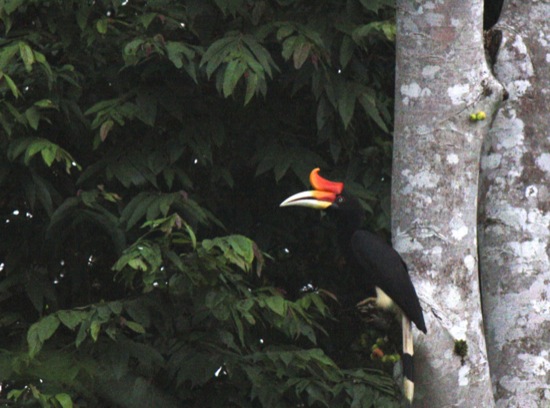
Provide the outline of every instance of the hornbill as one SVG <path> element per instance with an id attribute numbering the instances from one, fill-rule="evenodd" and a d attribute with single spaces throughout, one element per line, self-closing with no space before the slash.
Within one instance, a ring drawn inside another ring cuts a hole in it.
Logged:
<path id="1" fill-rule="evenodd" d="M 367 283 L 375 296 L 366 301 L 372 301 L 380 308 L 392 311 L 402 320 L 403 350 L 404 394 L 410 405 L 414 394 L 413 371 L 413 339 L 411 329 L 411 321 L 415 323 L 416 327 L 423 332 L 427 332 L 422 310 L 416 292 L 409 276 L 406 264 L 394 249 L 377 236 L 367 231 L 360 229 L 364 219 L 364 212 L 358 200 L 346 191 L 342 182 L 335 182 L 324 179 L 319 174 L 320 169 L 316 168 L 310 174 L 310 182 L 314 190 L 301 192 L 293 195 L 282 202 L 280 207 L 293 206 L 301 206 L 319 209 L 336 210 L 339 216 L 337 221 L 338 239 L 346 258 L 346 266 L 360 271 L 364 276 Z"/>

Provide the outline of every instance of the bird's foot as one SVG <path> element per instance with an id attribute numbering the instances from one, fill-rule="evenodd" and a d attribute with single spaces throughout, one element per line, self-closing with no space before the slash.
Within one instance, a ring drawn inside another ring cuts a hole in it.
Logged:
<path id="1" fill-rule="evenodd" d="M 356 304 L 356 308 L 361 311 L 364 312 L 368 311 L 376 307 L 376 298 L 374 297 L 370 297 L 361 301 Z"/>

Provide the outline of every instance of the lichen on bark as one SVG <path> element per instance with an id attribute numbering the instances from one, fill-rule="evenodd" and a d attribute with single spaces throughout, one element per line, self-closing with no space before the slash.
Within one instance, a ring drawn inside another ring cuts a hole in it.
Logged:
<path id="1" fill-rule="evenodd" d="M 482 1 L 416 1 L 398 0 L 396 105 L 392 199 L 392 227 L 395 245 L 409 265 L 428 322 L 428 336 L 417 335 L 416 370 L 417 397 L 414 406 L 422 407 L 465 406 L 486 408 L 494 405 L 490 381 L 482 319 L 477 263 L 477 203 L 480 156 L 482 141 L 501 97 L 501 88 L 494 80 L 485 60 L 482 30 Z M 468 345 L 468 353 L 461 358 L 454 353 L 454 343 L 464 339 Z M 470 113 L 486 112 L 488 120 L 470 121 Z"/>

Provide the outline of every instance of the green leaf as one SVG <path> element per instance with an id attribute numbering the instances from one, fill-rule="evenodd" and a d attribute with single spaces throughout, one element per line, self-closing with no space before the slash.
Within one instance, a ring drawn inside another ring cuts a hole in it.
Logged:
<path id="1" fill-rule="evenodd" d="M 333 110 L 325 97 L 321 97 L 319 100 L 316 117 L 317 129 L 320 130 L 324 128 L 327 120 L 333 116 Z"/>
<path id="2" fill-rule="evenodd" d="M 40 108 L 57 108 L 57 106 L 49 99 L 41 99 L 43 100 L 36 101 L 34 104 L 34 106 L 36 106 Z"/>
<path id="3" fill-rule="evenodd" d="M 127 263 L 130 267 L 136 270 L 143 271 L 147 271 L 148 269 L 148 267 L 146 263 L 140 258 L 136 258 L 129 260 Z"/>
<path id="4" fill-rule="evenodd" d="M 282 55 L 285 60 L 288 60 L 292 55 L 295 49 L 296 43 L 300 41 L 300 43 L 304 41 L 303 37 L 299 36 L 291 36 L 284 41 L 282 45 Z"/>
<path id="5" fill-rule="evenodd" d="M 360 0 L 360 2 L 363 6 L 366 9 L 373 12 L 378 13 L 379 10 L 385 7 L 394 7 L 395 5 L 394 1 L 388 0 Z"/>
<path id="6" fill-rule="evenodd" d="M 56 158 L 57 154 L 57 150 L 53 148 L 45 148 L 40 151 L 42 158 L 47 166 L 50 168 Z"/>
<path id="7" fill-rule="evenodd" d="M 146 30 L 153 21 L 158 14 L 156 13 L 146 13 L 138 17 L 138 21 L 142 24 Z"/>
<path id="8" fill-rule="evenodd" d="M 140 52 L 145 42 L 146 41 L 140 38 L 136 38 L 125 45 L 123 51 L 123 56 L 124 60 L 127 65 L 136 65 L 142 58 Z"/>
<path id="9" fill-rule="evenodd" d="M 385 35 L 388 40 L 392 42 L 395 42 L 397 29 L 395 23 L 393 22 L 384 22 L 382 25 L 382 31 Z"/>
<path id="10" fill-rule="evenodd" d="M 272 296 L 270 297 L 266 297 L 265 300 L 266 305 L 273 311 L 277 314 L 281 316 L 285 316 L 286 314 L 287 308 L 287 304 L 285 300 L 280 296 Z"/>
<path id="11" fill-rule="evenodd" d="M 140 324 L 136 322 L 130 321 L 126 321 L 125 324 L 129 329 L 139 334 L 143 334 L 146 332 L 143 326 Z"/>
<path id="12" fill-rule="evenodd" d="M 243 75 L 247 68 L 247 66 L 243 64 L 238 60 L 233 60 L 228 64 L 224 74 L 223 89 L 223 93 L 224 97 L 230 96 L 233 92 L 238 81 Z"/>
<path id="13" fill-rule="evenodd" d="M 64 393 L 60 393 L 55 395 L 55 398 L 57 401 L 61 406 L 61 408 L 73 408 L 73 402 L 69 394 Z"/>
<path id="14" fill-rule="evenodd" d="M 327 308 L 326 304 L 324 302 L 320 296 L 316 293 L 311 293 L 310 296 L 313 302 L 319 311 L 322 315 L 325 315 Z"/>
<path id="15" fill-rule="evenodd" d="M 62 323 L 69 329 L 73 330 L 87 318 L 88 314 L 82 311 L 68 310 L 61 310 L 56 314 L 61 323 Z"/>
<path id="16" fill-rule="evenodd" d="M 25 389 L 14 389 L 10 391 L 9 391 L 6 398 L 17 401 L 24 392 L 26 393 L 28 391 Z"/>
<path id="17" fill-rule="evenodd" d="M 108 134 L 114 125 L 114 124 L 113 120 L 110 120 L 110 119 L 106 121 L 101 125 L 99 135 L 100 135 L 100 139 L 103 143 L 105 141 L 108 135 Z"/>
<path id="18" fill-rule="evenodd" d="M 245 346 L 245 342 L 244 327 L 243 323 L 235 310 L 231 310 L 233 319 L 233 323 L 234 322 L 237 329 L 237 333 L 240 341 L 241 346 Z"/>
<path id="19" fill-rule="evenodd" d="M 84 112 L 84 115 L 90 115 L 101 112 L 101 111 L 106 110 L 111 110 L 121 104 L 121 100 L 119 98 L 115 98 L 113 99 L 103 100 L 99 102 L 96 103 Z"/>
<path id="20" fill-rule="evenodd" d="M 390 21 L 375 21 L 358 27 L 353 30 L 352 35 L 353 40 L 357 43 L 359 43 L 365 38 L 369 36 L 372 32 L 376 32 L 381 33 L 385 36 L 387 40 L 391 41 L 395 41 L 396 27 L 394 22 Z"/>
<path id="21" fill-rule="evenodd" d="M 6 82 L 14 97 L 17 98 L 22 95 L 14 82 L 10 76 L 5 73 L 1 72 L 3 73 L 0 73 L 0 80 L 3 78 Z"/>
<path id="22" fill-rule="evenodd" d="M 145 193 L 141 193 L 132 199 L 132 201 L 126 206 L 121 215 L 121 222 L 127 222 L 126 229 L 129 230 L 147 213 L 149 206 L 153 204 L 156 201 L 157 197 L 149 195 Z"/>
<path id="23" fill-rule="evenodd" d="M 118 315 L 120 315 L 122 312 L 123 306 L 122 302 L 118 301 L 112 301 L 114 302 L 109 302 L 107 305 L 113 314 Z"/>
<path id="24" fill-rule="evenodd" d="M 27 72 L 31 72 L 32 70 L 32 65 L 33 65 L 35 61 L 35 57 L 33 51 L 30 46 L 20 41 L 19 45 L 20 51 L 20 55 L 24 63 Z"/>
<path id="25" fill-rule="evenodd" d="M 8 0 L 3 2 L 2 3 L 3 9 L 8 15 L 11 14 L 19 8 L 26 0 Z"/>
<path id="26" fill-rule="evenodd" d="M 295 32 L 295 28 L 293 26 L 289 25 L 282 25 L 278 30 L 276 35 L 277 41 L 280 41 L 286 38 Z"/>
<path id="27" fill-rule="evenodd" d="M 103 18 L 96 21 L 96 28 L 99 33 L 101 34 L 105 34 L 107 33 L 108 27 L 109 22 L 107 18 Z"/>
<path id="28" fill-rule="evenodd" d="M 347 129 L 353 117 L 354 112 L 355 108 L 356 96 L 355 92 L 351 89 L 351 85 L 346 87 L 347 91 L 341 92 L 338 101 L 338 111 L 340 115 L 345 128 Z"/>
<path id="29" fill-rule="evenodd" d="M 247 105 L 255 94 L 256 94 L 259 88 L 258 89 L 259 81 L 259 77 L 260 76 L 255 73 L 249 73 L 249 74 L 246 78 L 246 85 L 247 83 L 246 89 L 244 105 Z"/>
<path id="30" fill-rule="evenodd" d="M 212 380 L 214 374 L 223 362 L 219 356 L 205 353 L 202 353 L 195 350 L 187 350 L 180 358 L 180 362 L 177 368 L 177 377 L 176 379 L 178 387 L 188 381 L 189 381 L 192 387 L 194 388 L 204 384 Z"/>
<path id="31" fill-rule="evenodd" d="M 29 355 L 31 358 L 35 356 L 39 352 L 42 347 L 43 343 L 53 335 L 59 326 L 60 322 L 56 316 L 52 315 L 49 315 L 34 324 L 32 324 L 27 333 L 27 341 L 29 348 Z"/>
<path id="32" fill-rule="evenodd" d="M 139 93 L 136 99 L 136 104 L 138 111 L 138 118 L 144 123 L 152 127 L 154 126 L 157 113 L 157 99 L 145 93 Z"/>
<path id="33" fill-rule="evenodd" d="M 80 7 L 77 8 L 75 16 L 76 18 L 77 23 L 81 31 L 84 31 L 87 25 L 87 20 L 91 11 L 92 8 L 88 6 L 84 3 L 80 3 Z"/>
<path id="34" fill-rule="evenodd" d="M 47 214 L 51 215 L 53 211 L 53 206 L 52 195 L 53 187 L 43 178 L 34 172 L 32 174 L 32 178 L 35 188 L 37 197 L 40 202 L 45 210 L 46 210 Z"/>
<path id="35" fill-rule="evenodd" d="M 49 64 L 46 59 L 45 55 L 37 51 L 33 51 L 33 54 L 35 59 L 40 65 L 42 69 L 46 74 L 48 82 L 48 87 L 51 91 L 54 79 L 54 75 L 50 65 Z"/>
<path id="36" fill-rule="evenodd" d="M 344 36 L 342 42 L 340 49 L 339 61 L 342 69 L 346 68 L 350 61 L 353 55 L 355 48 L 355 44 L 351 38 L 347 36 Z"/>
<path id="37" fill-rule="evenodd" d="M 300 69 L 307 59 L 310 54 L 311 49 L 313 44 L 306 42 L 302 42 L 297 46 L 295 48 L 293 54 L 293 61 L 295 69 Z"/>
<path id="38" fill-rule="evenodd" d="M 186 223 L 184 223 L 184 226 L 191 240 L 192 245 L 193 249 L 196 249 L 197 245 L 197 241 L 196 236 L 192 228 Z"/>
<path id="39" fill-rule="evenodd" d="M 294 354 L 290 352 L 281 352 L 279 356 L 280 359 L 282 360 L 286 367 L 289 367 L 292 362 L 294 359 Z"/>
<path id="40" fill-rule="evenodd" d="M 42 347 L 42 343 L 39 339 L 38 333 L 37 330 L 36 323 L 30 327 L 27 333 L 27 341 L 29 349 L 29 355 L 31 358 L 35 356 L 39 352 Z"/>
<path id="41" fill-rule="evenodd" d="M 246 237 L 241 235 L 233 235 L 229 237 L 229 242 L 231 246 L 235 251 L 237 255 L 241 256 L 247 263 L 251 264 L 254 258 L 253 245 L 253 241 Z"/>
<path id="42" fill-rule="evenodd" d="M 50 142 L 46 139 L 36 138 L 31 139 L 25 152 L 24 162 L 27 166 L 29 163 L 31 158 L 38 153 L 45 149 L 57 146 Z"/>
<path id="43" fill-rule="evenodd" d="M 0 72 L 14 63 L 13 59 L 18 52 L 20 52 L 19 43 L 15 42 L 9 45 L 5 44 L 4 43 L 2 48 L 0 48 Z"/>
<path id="44" fill-rule="evenodd" d="M 147 327 L 151 324 L 151 316 L 149 311 L 142 302 L 137 301 L 128 302 L 125 307 L 128 314 L 134 321 L 139 322 L 142 326 Z"/>
<path id="45" fill-rule="evenodd" d="M 212 74 L 219 66 L 229 54 L 233 50 L 237 44 L 237 39 L 233 36 L 229 36 L 218 40 L 211 44 L 210 46 L 203 55 L 199 66 L 206 64 L 206 72 L 209 79 Z"/>
<path id="46" fill-rule="evenodd" d="M 374 92 L 365 92 L 359 96 L 359 101 L 365 112 L 381 129 L 388 133 L 389 131 L 377 108 L 376 99 Z"/>
<path id="47" fill-rule="evenodd" d="M 98 320 L 94 320 L 91 322 L 90 329 L 90 335 L 94 341 L 97 341 L 98 339 L 101 327 L 102 322 Z"/>
<path id="48" fill-rule="evenodd" d="M 279 70 L 277 66 L 272 58 L 270 53 L 257 41 L 256 37 L 250 35 L 246 35 L 242 38 L 244 42 L 252 52 L 254 58 L 247 59 L 247 63 L 257 72 L 266 72 L 272 78 L 272 74 L 271 67 L 273 67 L 278 70 Z M 261 70 L 255 68 L 248 61 L 255 62 L 257 61 L 261 67 Z"/>
<path id="49" fill-rule="evenodd" d="M 38 324 L 37 328 L 38 336 L 41 342 L 48 340 L 55 332 L 59 326 L 59 319 L 53 315 L 49 315 L 40 320 L 37 324 Z"/>
<path id="50" fill-rule="evenodd" d="M 80 345 L 85 339 L 87 335 L 87 331 L 89 328 L 89 323 L 87 322 L 83 322 L 80 326 L 77 336 L 75 340 L 75 346 L 78 348 Z"/>
<path id="51" fill-rule="evenodd" d="M 294 158 L 290 155 L 286 156 L 276 163 L 273 169 L 275 175 L 275 179 L 277 182 L 280 181 L 287 172 L 291 165 Z"/>
<path id="52" fill-rule="evenodd" d="M 331 155 L 335 163 L 336 162 L 337 162 L 340 156 L 341 150 L 342 150 L 342 146 L 339 139 L 335 138 L 331 138 L 330 141 L 330 149 Z"/>
<path id="53" fill-rule="evenodd" d="M 378 25 L 378 22 L 372 22 L 367 24 L 360 26 L 353 30 L 352 35 L 353 40 L 357 43 L 360 43 L 362 39 L 368 36 L 373 31 L 375 31 Z"/>
<path id="54" fill-rule="evenodd" d="M 175 66 L 178 69 L 183 67 L 185 63 L 191 60 L 195 57 L 195 51 L 187 46 L 183 42 L 168 41 L 165 45 L 168 55 L 168 57 Z"/>

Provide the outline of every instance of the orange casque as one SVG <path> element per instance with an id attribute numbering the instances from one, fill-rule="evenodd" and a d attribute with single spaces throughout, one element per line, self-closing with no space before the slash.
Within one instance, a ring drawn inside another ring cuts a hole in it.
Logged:
<path id="1" fill-rule="evenodd" d="M 340 195 L 345 185 L 341 182 L 335 182 L 325 179 L 319 175 L 320 168 L 316 168 L 311 171 L 310 176 L 310 183 L 319 193 L 323 192 L 332 193 L 330 196 L 334 200 L 335 195 Z M 322 199 L 324 198 L 317 197 L 316 198 Z"/>

